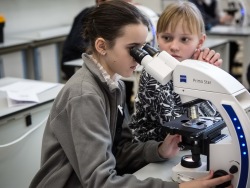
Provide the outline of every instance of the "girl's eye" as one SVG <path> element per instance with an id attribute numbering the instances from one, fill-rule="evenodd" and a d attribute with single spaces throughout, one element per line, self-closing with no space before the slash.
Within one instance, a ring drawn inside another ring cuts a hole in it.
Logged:
<path id="1" fill-rule="evenodd" d="M 182 38 L 181 41 L 184 42 L 188 42 L 190 40 L 187 38 Z"/>
<path id="2" fill-rule="evenodd" d="M 171 41 L 172 39 L 172 37 L 168 36 L 163 36 L 162 38 L 166 41 Z"/>

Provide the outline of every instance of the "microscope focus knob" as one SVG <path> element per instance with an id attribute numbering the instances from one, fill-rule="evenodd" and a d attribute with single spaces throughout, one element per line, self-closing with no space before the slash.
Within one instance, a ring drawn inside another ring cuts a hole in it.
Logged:
<path id="1" fill-rule="evenodd" d="M 238 171 L 238 167 L 236 165 L 232 165 L 229 170 L 230 173 L 233 174 L 237 173 Z"/>
<path id="2" fill-rule="evenodd" d="M 228 175 L 228 173 L 226 171 L 222 170 L 218 170 L 214 172 L 213 178 L 217 178 L 223 176 Z M 221 184 L 216 186 L 216 188 L 223 188 L 227 187 L 231 185 L 231 181 L 226 181 L 228 182 L 225 182 Z"/>

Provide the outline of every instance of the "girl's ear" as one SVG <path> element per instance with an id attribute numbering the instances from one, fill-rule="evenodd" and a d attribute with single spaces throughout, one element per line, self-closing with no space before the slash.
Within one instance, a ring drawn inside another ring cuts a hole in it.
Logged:
<path id="1" fill-rule="evenodd" d="M 97 52 L 102 55 L 106 55 L 106 43 L 105 39 L 104 39 L 100 37 L 101 38 L 97 38 L 95 42 L 95 47 Z"/>
<path id="2" fill-rule="evenodd" d="M 201 49 L 206 39 L 206 34 L 202 34 L 201 38 L 200 36 L 199 42 L 197 48 L 197 49 Z"/>

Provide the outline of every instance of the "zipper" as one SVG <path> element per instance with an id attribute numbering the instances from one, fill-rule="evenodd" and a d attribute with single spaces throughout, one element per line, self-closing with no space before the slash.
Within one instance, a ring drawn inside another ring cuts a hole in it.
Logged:
<path id="1" fill-rule="evenodd" d="M 116 124 L 118 116 L 117 114 L 118 110 L 117 112 L 117 105 L 118 107 L 117 102 L 117 92 L 115 92 L 115 98 L 114 96 L 115 100 L 115 105 L 113 106 L 111 106 L 111 112 L 110 110 L 111 114 L 110 113 L 111 117 L 112 120 L 112 111 L 114 111 L 115 116 L 113 117 L 117 117 L 113 120 L 111 127 L 112 125 L 112 133 L 113 131 L 112 140 L 114 145 L 114 141 L 116 132 Z"/>

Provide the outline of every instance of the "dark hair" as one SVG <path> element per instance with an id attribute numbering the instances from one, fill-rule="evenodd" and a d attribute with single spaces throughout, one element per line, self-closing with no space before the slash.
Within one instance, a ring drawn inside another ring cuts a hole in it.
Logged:
<path id="1" fill-rule="evenodd" d="M 112 48 L 115 42 L 115 39 L 123 35 L 122 28 L 127 25 L 132 24 L 138 24 L 142 23 L 148 27 L 148 22 L 146 17 L 133 5 L 128 3 L 121 0 L 114 0 L 112 1 L 108 1 L 102 3 L 98 6 L 90 13 L 88 21 L 87 21 L 85 29 L 83 33 L 83 37 L 89 39 L 89 47 L 87 51 L 92 52 L 96 49 L 94 48 L 95 44 L 95 40 L 99 37 L 103 38 L 109 42 L 109 47 Z"/>

